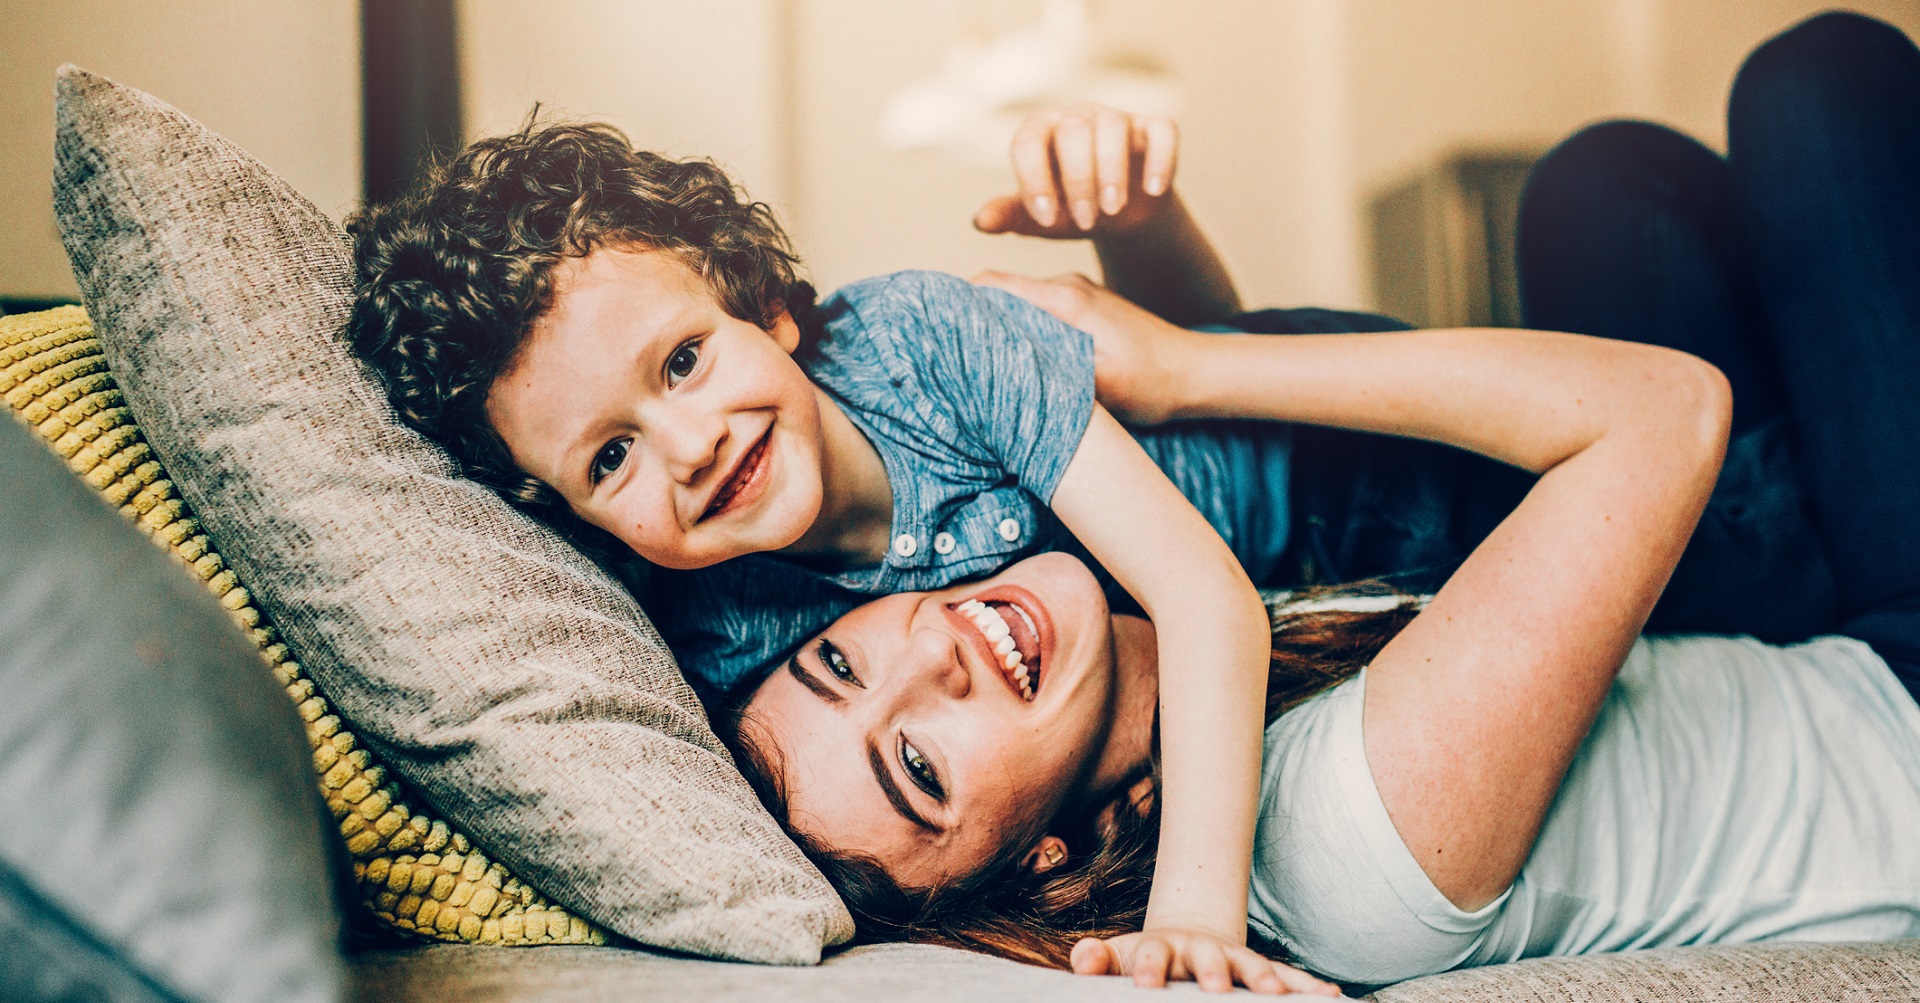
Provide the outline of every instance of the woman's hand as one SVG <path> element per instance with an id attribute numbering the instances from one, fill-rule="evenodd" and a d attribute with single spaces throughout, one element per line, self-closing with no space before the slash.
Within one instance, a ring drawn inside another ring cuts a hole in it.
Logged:
<path id="1" fill-rule="evenodd" d="M 1010 151 L 1019 192 L 990 199 L 975 213 L 974 227 L 989 234 L 1013 233 L 1051 239 L 1091 239 L 1108 287 L 1150 311 L 1178 323 L 1195 324 L 1221 320 L 1240 311 L 1239 295 L 1219 256 L 1172 186 L 1180 135 L 1170 118 L 1136 115 L 1090 104 L 1059 110 L 1035 111 L 1015 134 Z"/>
<path id="2" fill-rule="evenodd" d="M 1094 341 L 1096 393 L 1099 401 L 1125 423 L 1137 427 L 1152 426 L 1173 418 L 1185 403 L 1187 361 L 1206 335 L 1177 327 L 1077 273 L 1044 280 L 989 270 L 973 277 L 975 284 L 996 287 L 1025 299 L 1068 324 L 1088 332 Z"/>
<path id="3" fill-rule="evenodd" d="M 1101 940 L 1088 937 L 1074 946 L 1070 960 L 1074 973 L 1084 975 L 1130 975 L 1138 987 L 1163 988 L 1169 981 L 1192 980 L 1209 992 L 1229 992 L 1238 984 L 1256 993 L 1275 995 L 1287 992 L 1339 996 L 1339 989 L 1296 968 L 1271 960 L 1247 948 L 1202 931 L 1173 928 L 1163 928 Z"/>
<path id="4" fill-rule="evenodd" d="M 1012 233 L 1056 239 L 1121 235 L 1137 228 L 1169 209 L 1179 141 L 1176 125 L 1168 118 L 1138 115 L 1093 105 L 1035 111 L 1015 134 L 1010 151 L 1019 192 L 990 199 L 977 213 L 973 224 L 984 233 Z"/>

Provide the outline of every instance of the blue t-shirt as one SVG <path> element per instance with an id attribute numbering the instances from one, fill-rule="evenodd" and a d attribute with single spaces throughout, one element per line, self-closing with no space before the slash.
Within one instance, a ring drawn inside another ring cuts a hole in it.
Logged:
<path id="1" fill-rule="evenodd" d="M 1046 507 L 1087 428 L 1094 401 L 1093 345 L 1089 336 L 1019 298 L 936 272 L 903 272 L 849 284 L 821 303 L 822 333 L 796 353 L 798 363 L 870 441 L 884 464 L 893 494 L 892 546 L 881 564 L 837 572 L 822 572 L 773 554 L 748 555 L 695 571 L 654 571 L 646 606 L 687 674 L 722 692 L 750 682 L 870 596 L 935 589 L 986 576 L 1035 553 L 1064 548 L 1088 559 L 1122 609 L 1131 604 Z M 1224 538 L 1257 583 L 1278 572 L 1288 536 L 1287 486 L 1292 435 L 1285 425 L 1244 420 L 1183 423 L 1135 433 L 1142 446 Z"/>

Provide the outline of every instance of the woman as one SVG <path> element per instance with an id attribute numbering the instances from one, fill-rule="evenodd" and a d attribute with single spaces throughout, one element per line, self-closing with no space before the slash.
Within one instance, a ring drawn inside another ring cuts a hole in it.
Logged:
<path id="1" fill-rule="evenodd" d="M 1920 678 L 1920 412 L 1907 398 L 1920 382 L 1920 54 L 1898 33 L 1860 17 L 1819 17 L 1761 48 L 1735 85 L 1727 163 L 1652 127 L 1610 127 L 1575 138 L 1541 169 L 1523 225 L 1532 248 L 1547 225 L 1571 251 L 1528 254 L 1529 298 L 1569 306 L 1572 329 L 1609 309 L 1629 334 L 1677 329 L 1740 383 L 1738 415 L 1718 370 L 1662 347 L 1533 332 L 1423 332 L 1274 339 L 1212 338 L 1178 330 L 1091 289 L 1054 303 L 1044 289 L 1023 289 L 1096 335 L 1104 364 L 1127 359 L 1136 413 L 1223 414 L 1329 425 L 1447 442 L 1540 475 L 1536 484 L 1421 611 L 1300 615 L 1279 622 L 1248 921 L 1255 932 L 1308 967 L 1347 982 L 1380 982 L 1525 956 L 1714 941 L 1920 936 L 1920 861 L 1903 849 L 1920 816 L 1920 708 L 1901 684 Z M 854 905 L 869 935 L 944 940 L 1149 983 L 1190 976 L 1210 988 L 1312 986 L 1249 952 L 1177 955 L 1127 934 L 1144 910 L 1156 810 L 1153 729 L 1155 706 L 1152 624 L 1112 613 L 1084 565 L 1049 554 L 962 589 L 883 598 L 849 614 L 750 695 L 732 729 L 748 772 Z M 1730 422 L 1786 421 L 1834 583 L 1838 634 L 1782 649 L 1739 638 L 1636 639 L 1712 488 Z M 1668 258 L 1642 263 L 1610 291 L 1580 253 L 1619 266 L 1617 236 L 1658 237 Z M 1646 189 L 1654 195 L 1600 214 L 1545 216 L 1557 192 Z M 991 666 L 998 638 L 1010 635 L 1038 674 L 1031 701 Z M 1668 281 L 1670 298 L 1632 282 Z"/>

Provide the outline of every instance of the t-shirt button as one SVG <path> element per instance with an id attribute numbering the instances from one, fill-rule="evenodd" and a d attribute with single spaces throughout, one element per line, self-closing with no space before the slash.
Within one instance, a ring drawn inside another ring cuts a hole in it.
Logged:
<path id="1" fill-rule="evenodd" d="M 999 535 L 1006 541 L 1011 543 L 1017 541 L 1021 535 L 1021 526 L 1014 518 L 1006 518 L 998 526 Z"/>
<path id="2" fill-rule="evenodd" d="M 893 549 L 901 558 L 910 557 L 917 551 L 917 540 L 910 534 L 901 534 L 893 541 Z"/>
<path id="3" fill-rule="evenodd" d="M 956 545 L 956 540 L 950 533 L 940 532 L 933 538 L 933 549 L 937 554 L 944 555 L 952 553 Z"/>

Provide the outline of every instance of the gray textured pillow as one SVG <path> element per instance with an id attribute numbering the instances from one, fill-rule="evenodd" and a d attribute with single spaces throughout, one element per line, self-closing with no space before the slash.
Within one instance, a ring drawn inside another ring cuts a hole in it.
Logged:
<path id="1" fill-rule="evenodd" d="M 69 472 L 20 423 L 0 414 L 0 1000 L 202 1000 L 316 1003 L 342 998 L 345 983 L 333 879 L 344 860 L 314 782 L 308 749 L 292 706 L 212 596 Z"/>
<path id="2" fill-rule="evenodd" d="M 357 364 L 338 335 L 348 312 L 350 264 L 343 234 L 304 198 L 231 144 L 149 95 L 68 66 L 58 76 L 55 201 L 63 239 L 100 338 L 135 417 L 218 548 L 252 589 L 319 686 L 384 761 L 488 851 L 554 899 L 617 932 L 654 946 L 747 960 L 808 964 L 853 928 L 842 903 L 759 805 L 720 744 L 654 629 L 626 590 L 552 532 L 459 475 L 449 457 L 398 422 L 376 381 Z"/>

